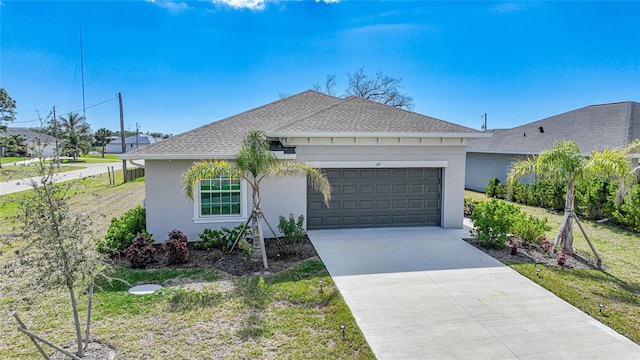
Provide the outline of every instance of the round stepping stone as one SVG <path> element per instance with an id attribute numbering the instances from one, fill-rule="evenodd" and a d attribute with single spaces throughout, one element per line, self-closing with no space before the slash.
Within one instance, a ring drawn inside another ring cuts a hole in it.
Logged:
<path id="1" fill-rule="evenodd" d="M 144 295 L 151 294 L 158 290 L 162 288 L 162 286 L 157 284 L 142 284 L 144 285 L 139 285 L 131 287 L 128 291 L 130 293 L 136 295 Z"/>

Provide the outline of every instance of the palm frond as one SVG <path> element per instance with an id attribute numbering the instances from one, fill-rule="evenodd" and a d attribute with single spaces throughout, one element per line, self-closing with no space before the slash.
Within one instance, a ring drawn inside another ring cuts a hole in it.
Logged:
<path id="1" fill-rule="evenodd" d="M 257 130 L 249 130 L 245 135 L 241 146 L 236 157 L 236 161 L 239 168 L 249 172 L 256 178 L 267 170 L 277 160 L 269 150 L 269 140 L 264 132 Z"/>
<path id="2" fill-rule="evenodd" d="M 629 188 L 636 182 L 637 178 L 630 159 L 627 155 L 626 149 L 614 148 L 606 148 L 601 151 L 596 150 L 592 152 L 586 164 L 585 168 L 588 173 L 601 177 L 607 180 L 614 180 L 618 182 L 619 186 L 616 198 L 616 202 L 620 204 L 624 198 Z"/>
<path id="3" fill-rule="evenodd" d="M 236 179 L 242 177 L 242 171 L 236 167 L 232 167 L 231 164 L 226 161 L 215 161 L 205 160 L 194 163 L 182 176 L 182 181 L 184 193 L 190 200 L 194 200 L 195 187 L 203 180 L 216 178 L 221 176 L 225 176 L 231 179 Z"/>
<path id="4" fill-rule="evenodd" d="M 512 164 L 507 176 L 507 184 L 509 187 L 513 186 L 518 179 L 523 176 L 528 175 L 535 175 L 537 172 L 537 163 L 536 158 L 530 157 L 530 158 L 523 160 L 518 161 Z"/>

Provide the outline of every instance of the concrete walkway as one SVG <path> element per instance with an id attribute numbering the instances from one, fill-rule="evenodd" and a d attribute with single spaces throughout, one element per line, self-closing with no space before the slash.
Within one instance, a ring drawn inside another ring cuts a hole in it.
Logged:
<path id="1" fill-rule="evenodd" d="M 378 359 L 636 359 L 640 359 L 640 347 L 583 312 L 460 239 L 469 236 L 468 230 L 447 230 L 435 227 L 425 228 L 366 229 L 309 231 L 309 236 Z"/>
<path id="2" fill-rule="evenodd" d="M 57 174 L 54 181 L 59 182 L 67 181 L 107 173 L 109 167 L 114 167 L 115 171 L 122 169 L 122 161 L 116 162 L 91 163 L 85 164 L 69 164 L 73 166 L 82 166 L 87 167 L 84 169 L 64 172 Z M 3 182 L 0 182 L 0 195 L 4 195 L 31 189 L 30 183 L 30 179 L 22 179 Z M 3 167 L 10 166 L 14 166 L 12 165 L 4 164 Z"/>

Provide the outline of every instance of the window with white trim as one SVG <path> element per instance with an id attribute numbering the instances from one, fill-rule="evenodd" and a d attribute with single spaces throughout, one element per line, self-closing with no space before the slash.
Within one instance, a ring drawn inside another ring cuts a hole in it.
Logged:
<path id="1" fill-rule="evenodd" d="M 230 179 L 224 176 L 213 179 L 202 180 L 200 183 L 199 200 L 199 217 L 238 216 L 243 215 L 242 197 L 242 188 L 240 179 Z"/>

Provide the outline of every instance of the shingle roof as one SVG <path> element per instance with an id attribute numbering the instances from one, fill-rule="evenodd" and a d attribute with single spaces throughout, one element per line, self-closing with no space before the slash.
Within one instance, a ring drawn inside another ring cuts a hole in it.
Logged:
<path id="1" fill-rule="evenodd" d="M 469 140 L 468 147 L 468 152 L 506 153 L 513 154 L 538 154 L 543 150 L 552 146 L 559 140 L 573 140 L 585 154 L 597 149 L 602 149 L 606 147 L 622 147 L 632 140 L 640 136 L 640 102 L 623 102 L 589 106 L 509 129 L 495 131 L 492 137 Z"/>
<path id="2" fill-rule="evenodd" d="M 39 140 L 43 143 L 47 143 L 50 144 L 55 142 L 55 138 L 49 135 L 33 131 L 26 128 L 7 127 L 5 132 L 1 132 L 0 136 L 6 136 L 19 135 L 23 137 L 25 141 L 30 143 Z"/>
<path id="3" fill-rule="evenodd" d="M 344 99 L 334 97 L 309 90 L 239 114 L 209 124 L 127 153 L 128 156 L 137 155 L 144 157 L 152 155 L 179 156 L 189 155 L 228 156 L 235 154 L 247 130 L 256 129 L 271 133 L 311 132 L 334 133 L 352 132 L 426 133 L 478 133 L 475 130 L 426 116 L 355 97 Z"/>
<path id="4" fill-rule="evenodd" d="M 135 144 L 137 140 L 140 145 L 145 145 L 157 142 L 161 140 L 163 139 L 161 139 L 150 135 L 144 134 L 139 134 L 136 140 L 136 135 L 130 136 L 125 138 L 125 144 Z M 120 137 L 116 137 L 109 143 L 113 145 L 121 144 L 121 139 Z"/>

